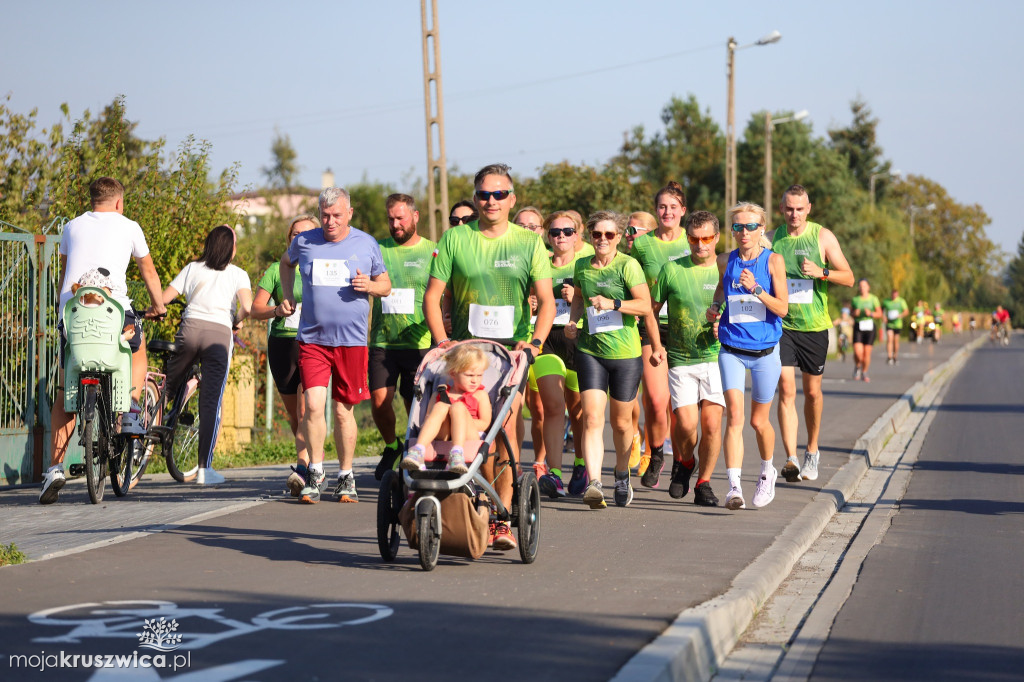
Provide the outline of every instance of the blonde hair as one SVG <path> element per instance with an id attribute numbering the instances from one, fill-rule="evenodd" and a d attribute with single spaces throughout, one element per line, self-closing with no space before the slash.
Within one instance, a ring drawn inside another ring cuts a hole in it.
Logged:
<path id="1" fill-rule="evenodd" d="M 486 353 L 477 345 L 471 344 L 463 344 L 457 346 L 451 351 L 445 355 L 445 363 L 446 369 L 449 374 L 454 374 L 463 372 L 473 368 L 489 365 L 489 360 Z"/>
<path id="2" fill-rule="evenodd" d="M 294 229 L 297 224 L 301 222 L 310 222 L 314 225 L 314 229 L 322 227 L 319 218 L 310 214 L 302 214 L 293 218 L 290 222 L 287 234 L 287 239 L 290 243 L 295 236 Z"/>
<path id="3" fill-rule="evenodd" d="M 628 220 L 636 220 L 641 223 L 642 226 L 649 231 L 657 229 L 657 219 L 651 214 L 644 211 L 635 211 L 628 216 Z"/>
<path id="4" fill-rule="evenodd" d="M 730 225 L 733 223 L 737 214 L 742 212 L 753 213 L 757 215 L 759 224 L 761 225 L 762 231 L 759 241 L 760 246 L 764 248 L 771 248 L 772 244 L 770 240 L 764 235 L 763 231 L 766 226 L 767 218 L 765 209 L 756 203 L 750 202 L 739 202 L 728 211 L 728 221 Z"/>

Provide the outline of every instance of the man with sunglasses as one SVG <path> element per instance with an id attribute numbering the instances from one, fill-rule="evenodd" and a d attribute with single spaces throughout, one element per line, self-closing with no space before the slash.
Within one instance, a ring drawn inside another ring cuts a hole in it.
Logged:
<path id="1" fill-rule="evenodd" d="M 667 261 L 661 269 L 652 290 L 652 299 L 656 313 L 667 304 L 669 334 L 666 343 L 672 409 L 675 415 L 675 439 L 681 448 L 674 456 L 669 495 L 679 500 L 689 492 L 692 473 L 698 465 L 693 455 L 698 445 L 698 426 L 700 430 L 698 482 L 694 489 L 694 503 L 701 506 L 718 506 L 718 500 L 711 489 L 710 480 L 720 452 L 722 440 L 721 425 L 725 400 L 718 360 L 720 345 L 705 312 L 712 304 L 719 279 L 716 252 L 719 235 L 718 217 L 707 211 L 696 211 L 686 216 L 685 229 L 691 253 L 681 258 Z"/>
<path id="2" fill-rule="evenodd" d="M 786 223 L 774 230 L 771 249 L 784 257 L 789 290 L 789 312 L 783 320 L 783 334 L 779 345 L 782 370 L 779 382 L 778 419 L 787 461 L 781 472 L 788 482 L 818 479 L 819 452 L 818 443 L 823 403 L 821 386 L 828 346 L 828 331 L 832 326 L 827 303 L 828 283 L 851 287 L 856 280 L 834 233 L 818 224 L 807 220 L 812 207 L 806 188 L 800 185 L 791 185 L 782 195 L 780 208 Z M 802 466 L 797 459 L 797 438 L 799 419 L 796 407 L 795 368 L 801 368 L 807 445 Z"/>
<path id="3" fill-rule="evenodd" d="M 442 237 L 435 252 L 423 305 L 424 315 L 435 342 L 441 348 L 453 340 L 484 338 L 498 341 L 510 347 L 537 355 L 550 330 L 555 313 L 549 258 L 545 246 L 537 235 L 512 223 L 508 218 L 516 200 L 509 166 L 494 163 L 481 169 L 474 178 L 474 199 L 479 217 L 477 221 L 451 228 Z M 500 470 L 494 485 L 507 509 L 511 505 L 513 476 L 510 468 L 492 459 L 483 466 L 482 473 L 490 479 Z M 514 549 L 517 545 L 506 520 L 495 527 L 494 548 L 501 550 Z M 452 339 L 445 332 L 441 307 L 442 296 L 449 285 L 452 297 Z M 538 301 L 537 317 L 534 333 L 530 333 L 530 307 L 528 299 L 531 285 L 535 288 Z M 520 412 L 522 397 L 518 396 L 511 412 L 512 418 Z M 504 460 L 507 454 L 502 452 L 499 458 Z"/>

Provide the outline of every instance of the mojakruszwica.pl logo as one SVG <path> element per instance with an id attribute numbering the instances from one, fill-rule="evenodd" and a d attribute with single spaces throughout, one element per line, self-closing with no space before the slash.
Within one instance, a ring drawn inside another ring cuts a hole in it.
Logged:
<path id="1" fill-rule="evenodd" d="M 129 654 L 103 654 L 99 653 L 77 654 L 61 651 L 50 653 L 11 655 L 9 659 L 10 668 L 45 671 L 49 669 L 70 668 L 102 668 L 133 669 L 148 668 L 177 670 L 191 668 L 191 652 L 175 653 L 182 644 L 182 635 L 177 633 L 178 623 L 173 619 L 169 621 L 162 617 L 144 620 L 143 632 L 137 633 L 140 649 L 151 650 L 157 653 L 136 650 Z"/>

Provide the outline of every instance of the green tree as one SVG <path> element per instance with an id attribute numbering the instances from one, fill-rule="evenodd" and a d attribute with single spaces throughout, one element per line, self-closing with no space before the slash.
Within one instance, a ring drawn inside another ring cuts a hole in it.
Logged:
<path id="1" fill-rule="evenodd" d="M 58 123 L 48 129 L 41 130 L 39 136 L 35 136 L 37 112 L 35 108 L 27 114 L 19 114 L 9 109 L 10 94 L 0 104 L 0 220 L 32 232 L 39 231 L 45 219 L 47 195 L 52 179 L 54 162 L 63 139 L 62 126 Z M 63 116 L 67 118 L 67 108 L 65 104 L 62 108 Z"/>
<path id="2" fill-rule="evenodd" d="M 586 165 L 575 166 L 565 161 L 557 164 L 548 164 L 543 167 L 536 179 L 522 179 L 517 182 L 517 198 L 519 206 L 533 205 L 548 213 L 558 210 L 573 209 L 581 213 L 584 218 L 597 210 L 612 210 L 628 213 L 651 201 L 637 190 L 643 185 L 633 185 L 626 169 L 618 165 L 609 165 L 599 168 Z"/>
<path id="3" fill-rule="evenodd" d="M 1007 290 L 1004 305 L 1011 313 L 1011 318 L 1019 326 L 1020 322 L 1024 317 L 1024 235 L 1018 245 L 1017 253 L 1007 266 L 1005 277 L 1005 285 Z"/>
<path id="4" fill-rule="evenodd" d="M 297 162 L 298 155 L 293 146 L 289 136 L 275 129 L 275 134 L 271 146 L 272 161 L 270 165 L 262 168 L 262 172 L 267 180 L 269 187 L 276 190 L 289 190 L 296 187 L 296 182 L 301 168 Z"/>
<path id="5" fill-rule="evenodd" d="M 872 117 L 871 109 L 859 95 L 850 105 L 853 118 L 850 127 L 830 129 L 828 133 L 833 149 L 847 157 L 850 170 L 863 189 L 869 189 L 871 174 L 887 174 L 891 168 L 891 163 L 882 159 L 883 150 L 877 143 L 877 127 L 880 120 Z M 880 193 L 884 193 L 886 175 L 879 179 L 877 188 Z"/>

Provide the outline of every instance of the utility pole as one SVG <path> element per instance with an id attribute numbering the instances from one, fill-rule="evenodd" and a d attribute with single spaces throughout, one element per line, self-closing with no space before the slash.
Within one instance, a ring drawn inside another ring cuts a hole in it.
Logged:
<path id="1" fill-rule="evenodd" d="M 423 43 L 423 61 L 428 172 L 427 183 L 430 240 L 436 241 L 439 237 L 438 225 L 446 226 L 448 207 L 448 185 L 445 146 L 443 105 L 437 0 L 430 0 L 431 14 L 428 23 L 427 0 L 421 0 L 422 39 Z"/>
<path id="2" fill-rule="evenodd" d="M 727 43 L 727 78 L 728 82 L 727 97 L 726 153 L 725 194 L 725 213 L 722 224 L 726 225 L 729 209 L 736 204 L 736 154 L 734 93 L 735 87 L 734 74 L 735 52 L 737 44 L 734 38 L 730 37 Z M 731 243 L 727 237 L 726 249 L 731 248 Z M 725 230 L 727 235 L 731 234 L 731 230 Z"/>

